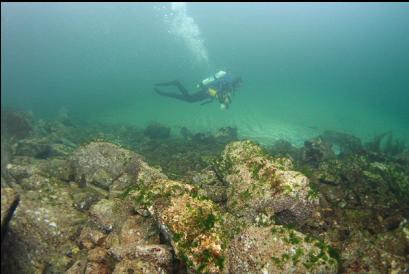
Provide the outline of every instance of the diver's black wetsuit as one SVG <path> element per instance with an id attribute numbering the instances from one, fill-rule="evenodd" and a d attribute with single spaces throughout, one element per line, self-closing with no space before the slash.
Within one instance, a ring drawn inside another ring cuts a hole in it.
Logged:
<path id="1" fill-rule="evenodd" d="M 210 98 L 210 97 L 204 88 L 194 93 L 190 94 L 189 93 L 185 87 L 177 80 L 174 81 L 156 84 L 156 86 L 174 86 L 178 88 L 181 93 L 182 94 L 176 93 L 172 93 L 164 92 L 155 87 L 155 90 L 159 95 L 174 98 L 188 102 L 192 103 L 193 102 L 203 101 L 204 100 Z"/>

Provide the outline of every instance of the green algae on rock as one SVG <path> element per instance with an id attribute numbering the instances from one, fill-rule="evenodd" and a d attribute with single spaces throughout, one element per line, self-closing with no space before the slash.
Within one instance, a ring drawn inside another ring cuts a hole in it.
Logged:
<path id="1" fill-rule="evenodd" d="M 38 189 L 30 190 L 20 191 L 21 202 L 10 223 L 10 231 L 3 244 L 8 253 L 3 254 L 5 263 L 2 267 L 10 273 L 41 273 L 50 267 L 59 273 L 63 272 L 70 263 L 70 258 L 66 256 L 67 252 L 77 246 L 74 240 L 77 234 L 78 228 L 86 221 L 86 216 L 73 208 L 68 188 L 63 184 L 49 181 L 39 185 Z"/>
<path id="2" fill-rule="evenodd" d="M 282 226 L 272 225 L 273 226 L 261 227 L 249 226 L 242 231 L 231 243 L 228 253 L 228 272 L 231 273 L 337 273 L 338 264 L 336 258 L 332 258 L 331 248 L 327 245 L 317 240 L 314 240 L 297 231 Z"/>
<path id="3" fill-rule="evenodd" d="M 3 236 L 6 230 L 8 223 L 12 217 L 15 210 L 18 205 L 19 201 L 19 196 L 12 188 L 8 187 L 2 187 L 1 190 L 1 241 L 3 241 Z"/>
<path id="4" fill-rule="evenodd" d="M 84 176 L 86 183 L 90 183 L 108 191 L 114 190 L 119 193 L 126 189 L 129 186 L 135 183 L 138 175 L 140 162 L 137 154 L 113 144 L 105 142 L 92 142 L 75 150 L 71 158 L 72 164 L 74 168 L 77 180 L 81 180 Z"/>
<path id="5" fill-rule="evenodd" d="M 189 185 L 170 180 L 166 180 L 162 179 L 152 183 L 144 189 L 140 189 L 131 194 L 136 200 L 137 206 L 145 206 L 154 218 L 162 232 L 171 243 L 174 248 L 176 255 L 185 262 L 190 271 L 201 272 L 217 273 L 222 272 L 224 265 L 225 234 L 222 228 L 222 215 L 220 210 L 216 204 L 198 195 L 196 189 Z"/>
<path id="6" fill-rule="evenodd" d="M 250 222 L 254 220 L 258 213 L 263 212 L 270 216 L 285 211 L 288 213 L 286 222 L 290 223 L 295 222 L 301 223 L 311 215 L 318 205 L 318 198 L 311 195 L 311 190 L 308 179 L 303 174 L 288 169 L 292 167 L 291 161 L 285 158 L 277 159 L 273 159 L 267 156 L 259 146 L 252 142 L 248 141 L 232 142 L 227 145 L 219 160 L 215 162 L 214 167 L 216 171 L 228 185 L 227 194 L 227 207 L 228 211 L 240 217 L 247 218 Z"/>

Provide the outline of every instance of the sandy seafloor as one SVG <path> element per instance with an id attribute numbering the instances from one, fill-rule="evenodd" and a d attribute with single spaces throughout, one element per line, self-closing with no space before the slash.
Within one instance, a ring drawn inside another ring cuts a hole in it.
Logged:
<path id="1" fill-rule="evenodd" d="M 325 130 L 333 130 L 352 134 L 366 141 L 372 140 L 375 135 L 391 131 L 395 137 L 409 140 L 409 128 L 405 122 L 405 117 L 399 120 L 383 111 L 370 105 L 366 106 L 359 102 L 342 100 L 342 95 L 337 98 L 319 98 L 323 101 L 319 105 L 306 93 L 305 97 L 293 94 L 289 91 L 281 92 L 274 91 L 276 95 L 269 94 L 269 99 L 257 98 L 269 90 L 251 94 L 251 87 L 243 87 L 236 93 L 230 108 L 225 111 L 221 111 L 216 101 L 203 106 L 198 103 L 187 103 L 168 98 L 159 97 L 154 93 L 146 95 L 125 107 L 102 111 L 93 118 L 101 122 L 120 123 L 127 123 L 142 127 L 152 122 L 158 122 L 172 128 L 172 134 L 178 134 L 181 127 L 185 127 L 194 132 L 213 132 L 219 128 L 227 126 L 238 127 L 239 138 L 248 138 L 267 145 L 279 139 L 285 139 L 297 146 L 301 146 L 305 140 L 315 137 Z"/>

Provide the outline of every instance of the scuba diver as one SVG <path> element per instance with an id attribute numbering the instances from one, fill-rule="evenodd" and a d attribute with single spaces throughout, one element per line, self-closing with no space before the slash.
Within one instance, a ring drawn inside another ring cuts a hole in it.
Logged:
<path id="1" fill-rule="evenodd" d="M 220 71 L 212 76 L 205 79 L 197 85 L 198 91 L 194 93 L 189 93 L 187 89 L 177 80 L 169 82 L 161 83 L 156 84 L 155 90 L 159 95 L 173 98 L 181 100 L 192 103 L 202 101 L 207 99 L 211 99 L 207 101 L 200 104 L 203 105 L 212 102 L 215 98 L 219 101 L 221 110 L 228 109 L 231 102 L 231 98 L 233 94 L 240 85 L 242 81 L 240 77 L 236 77 L 224 71 Z M 175 86 L 181 93 L 172 93 L 161 91 L 157 86 Z"/>

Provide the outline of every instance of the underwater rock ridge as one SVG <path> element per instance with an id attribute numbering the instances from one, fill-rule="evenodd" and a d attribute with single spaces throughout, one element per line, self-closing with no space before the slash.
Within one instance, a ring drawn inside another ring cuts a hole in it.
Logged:
<path id="1" fill-rule="evenodd" d="M 190 273 L 264 273 L 287 272 L 294 268 L 298 274 L 310 270 L 314 273 L 337 273 L 337 261 L 329 255 L 327 245 L 317 240 L 307 239 L 299 232 L 278 225 L 264 224 L 259 221 L 261 205 L 253 202 L 260 200 L 264 205 L 271 205 L 263 215 L 270 219 L 277 211 L 288 210 L 292 212 L 292 222 L 302 222 L 312 213 L 312 209 L 317 206 L 317 199 L 308 195 L 308 180 L 301 174 L 288 170 L 292 163 L 283 159 L 275 162 L 264 154 L 259 146 L 251 142 L 243 141 L 227 145 L 219 160 L 214 163 L 218 172 L 231 187 L 240 185 L 247 188 L 243 190 L 228 191 L 226 210 L 207 197 L 205 192 L 192 185 L 167 179 L 160 179 L 147 184 L 140 184 L 129 194 L 136 202 L 137 210 L 146 209 L 155 220 L 161 232 L 170 243 L 175 251 L 176 256 L 184 263 Z M 240 244 L 245 237 L 252 237 L 253 248 L 250 255 L 248 250 L 242 250 Z M 258 238 L 263 226 L 269 226 L 264 230 L 269 232 L 264 237 Z M 242 193 L 247 191 L 253 198 L 251 204 Z M 274 251 L 267 256 L 263 247 Z M 242 178 L 238 179 L 229 178 L 238 173 Z M 256 262 L 250 262 L 254 256 L 261 258 Z M 270 237 L 269 246 L 265 247 L 266 240 Z M 295 253 L 286 254 L 289 249 Z M 269 195 L 262 196 L 269 190 Z M 277 177 L 271 176 L 277 173 Z M 248 230 L 250 235 L 246 236 Z"/>
<path id="2" fill-rule="evenodd" d="M 330 132 L 307 141 L 301 149 L 281 142 L 277 156 L 251 141 L 230 141 L 237 138 L 235 128 L 224 128 L 214 136 L 204 134 L 199 139 L 177 140 L 170 138 L 156 140 L 149 138 L 133 139 L 133 147 L 138 153 L 108 141 L 92 140 L 59 154 L 37 154 L 35 150 L 53 144 L 58 136 L 48 140 L 32 135 L 17 141 L 7 160 L 2 177 L 2 186 L 11 186 L 20 197 L 20 202 L 9 223 L 9 229 L 5 235 L 2 262 L 3 273 L 147 273 L 363 273 L 404 273 L 409 267 L 407 254 L 409 249 L 408 216 L 405 212 L 409 181 L 404 154 L 389 156 L 380 152 L 361 150 L 360 142 L 351 136 Z M 172 158 L 180 165 L 177 176 L 169 177 L 140 155 L 139 142 L 143 142 L 145 151 L 155 148 L 155 156 L 163 158 L 161 163 L 172 166 Z M 191 169 L 190 158 L 183 162 L 184 152 L 190 149 L 196 158 L 208 150 L 207 158 Z M 123 128 L 124 137 L 135 138 L 134 133 L 144 134 L 133 129 Z M 343 146 L 340 153 L 333 152 L 333 145 Z M 218 157 L 209 157 L 220 150 Z M 206 140 L 213 140 L 210 146 Z"/>

